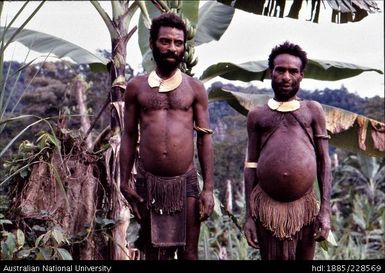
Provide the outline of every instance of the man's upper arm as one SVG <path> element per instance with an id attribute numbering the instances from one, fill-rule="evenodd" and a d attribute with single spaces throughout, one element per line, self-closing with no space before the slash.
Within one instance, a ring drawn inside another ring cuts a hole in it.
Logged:
<path id="1" fill-rule="evenodd" d="M 257 160 L 257 141 L 258 135 L 257 137 L 256 122 L 257 114 L 255 110 L 249 112 L 247 118 L 247 123 L 248 143 L 248 155 L 247 160 L 251 162 L 256 162 Z"/>
<path id="2" fill-rule="evenodd" d="M 314 119 L 314 123 L 313 127 L 314 133 L 315 136 L 320 135 L 322 135 L 327 136 L 326 121 L 326 119 L 325 114 L 321 105 L 321 104 L 315 101 L 311 101 L 309 105 L 310 106 L 310 110 L 313 114 Z"/>
<path id="3" fill-rule="evenodd" d="M 194 80 L 195 82 L 193 87 L 195 91 L 195 96 L 194 111 L 194 120 L 196 125 L 200 127 L 209 129 L 209 125 L 208 106 L 208 96 L 204 86 L 200 81 Z"/>
<path id="4" fill-rule="evenodd" d="M 132 132 L 132 131 L 137 129 L 138 114 L 137 95 L 137 87 L 134 81 L 130 81 L 127 85 L 124 95 L 124 128 L 127 133 Z"/>

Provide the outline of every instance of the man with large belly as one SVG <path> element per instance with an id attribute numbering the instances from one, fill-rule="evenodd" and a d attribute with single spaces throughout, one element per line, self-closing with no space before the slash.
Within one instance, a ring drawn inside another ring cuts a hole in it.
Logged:
<path id="1" fill-rule="evenodd" d="M 176 256 L 180 259 L 197 259 L 200 222 L 208 218 L 212 213 L 214 204 L 213 195 L 213 152 L 211 134 L 209 127 L 207 94 L 201 82 L 181 72 L 178 67 L 184 57 L 186 38 L 186 29 L 182 20 L 176 14 L 168 13 L 159 16 L 153 20 L 150 32 L 150 44 L 156 64 L 156 69 L 148 75 L 138 76 L 128 82 L 124 98 L 125 103 L 124 124 L 120 153 L 121 179 L 121 191 L 129 203 L 136 218 L 141 226 L 137 245 L 146 260 L 155 260 L 172 259 Z M 198 157 L 202 172 L 203 188 L 201 193 L 198 186 L 197 173 L 194 164 L 194 130 L 197 130 L 197 147 Z M 135 160 L 137 172 L 134 189 L 129 187 L 129 180 Z M 139 147 L 137 155 L 137 143 L 139 139 Z"/>
<path id="2" fill-rule="evenodd" d="M 265 260 L 309 260 L 314 258 L 315 242 L 326 239 L 330 230 L 330 209 L 331 173 L 328 151 L 328 138 L 324 113 L 320 104 L 314 101 L 300 100 L 297 96 L 304 71 L 308 61 L 306 54 L 299 46 L 291 43 L 286 42 L 273 48 L 269 58 L 269 67 L 274 94 L 274 98 L 270 99 L 266 105 L 252 109 L 249 113 L 247 121 L 248 137 L 248 153 L 244 172 L 246 200 L 246 219 L 244 227 L 246 238 L 250 246 L 257 248 L 259 243 L 261 258 Z M 320 202 L 318 202 L 312 186 L 317 180 L 320 191 Z"/>

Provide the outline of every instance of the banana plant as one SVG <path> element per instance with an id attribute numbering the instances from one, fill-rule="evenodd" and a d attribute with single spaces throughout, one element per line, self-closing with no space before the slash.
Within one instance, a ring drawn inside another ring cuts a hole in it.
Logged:
<path id="1" fill-rule="evenodd" d="M 112 135 L 110 143 L 111 148 L 106 153 L 106 166 L 110 167 L 108 170 L 107 176 L 110 188 L 110 201 L 113 206 L 111 206 L 110 217 L 118 223 L 112 231 L 112 246 L 110 259 L 127 259 L 129 250 L 126 248 L 125 239 L 125 231 L 128 225 L 130 216 L 128 205 L 124 198 L 120 192 L 119 169 L 118 156 L 121 122 L 122 117 L 120 103 L 122 94 L 125 88 L 126 48 L 128 41 L 136 31 L 137 27 L 129 28 L 131 19 L 139 8 L 143 17 L 147 14 L 146 8 L 143 1 L 111 1 L 112 13 L 111 18 L 107 12 L 103 9 L 98 1 L 90 1 L 90 3 L 99 13 L 109 32 L 111 40 L 112 56 L 111 61 L 88 52 L 83 49 L 63 40 L 45 34 L 24 29 L 25 24 L 34 16 L 38 9 L 34 12 L 22 26 L 18 28 L 11 28 L 14 18 L 8 26 L 0 28 L 1 42 L 1 56 L 3 56 L 4 51 L 12 42 L 17 41 L 34 50 L 44 53 L 50 53 L 57 57 L 69 57 L 73 60 L 83 64 L 89 64 L 94 70 L 106 67 L 110 75 L 112 85 L 109 95 L 110 102 L 116 107 L 111 107 L 111 129 Z M 0 3 L 0 13 L 3 7 L 3 2 Z M 15 17 L 17 17 L 26 4 L 25 4 Z M 40 7 L 45 1 L 38 6 Z"/>
<path id="2" fill-rule="evenodd" d="M 27 0 L 22 6 L 19 11 L 5 27 L 0 27 L 0 121 L 4 119 L 6 111 L 8 107 L 10 102 L 10 98 L 15 90 L 13 87 L 11 93 L 6 99 L 5 93 L 5 89 L 7 80 L 10 76 L 10 68 L 6 73 L 5 79 L 3 75 L 4 53 L 8 47 L 15 39 L 18 34 L 23 31 L 25 27 L 28 23 L 44 4 L 47 1 L 45 0 L 40 3 L 16 30 L 12 32 L 12 26 L 16 20 L 29 3 Z M 0 3 L 0 19 L 3 9 L 4 3 L 2 0 Z M 4 130 L 4 125 L 0 127 L 0 133 Z M 16 76 L 19 77 L 20 73 Z M 13 110 L 10 111 L 12 114 Z"/>

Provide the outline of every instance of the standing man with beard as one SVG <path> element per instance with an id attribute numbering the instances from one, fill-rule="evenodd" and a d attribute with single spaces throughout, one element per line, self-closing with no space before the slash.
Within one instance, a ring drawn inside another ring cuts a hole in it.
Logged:
<path id="1" fill-rule="evenodd" d="M 138 76 L 128 82 L 124 98 L 125 107 L 123 132 L 120 151 L 121 191 L 129 203 L 136 218 L 141 226 L 137 246 L 144 255 L 144 259 L 151 260 L 173 259 L 177 255 L 178 259 L 197 259 L 200 223 L 211 215 L 214 206 L 213 191 L 213 149 L 208 114 L 208 99 L 206 90 L 201 82 L 181 72 L 178 68 L 184 57 L 186 38 L 186 28 L 181 18 L 172 13 L 165 13 L 153 19 L 150 34 L 150 45 L 157 68 L 148 75 Z M 201 193 L 198 186 L 197 174 L 194 162 L 194 145 L 193 140 L 194 128 L 197 132 L 197 151 L 204 184 Z M 128 183 L 135 160 L 137 171 L 135 189 L 130 188 Z M 139 141 L 139 154 L 136 150 Z"/>
<path id="2" fill-rule="evenodd" d="M 268 60 L 274 94 L 274 98 L 269 100 L 267 105 L 253 109 L 249 112 L 247 120 L 248 138 L 248 154 L 244 170 L 246 201 L 246 220 L 244 228 L 246 238 L 250 246 L 257 248 L 259 243 L 262 260 L 310 260 L 314 258 L 315 248 L 315 241 L 325 240 L 330 230 L 330 213 L 331 171 L 328 150 L 328 138 L 324 113 L 320 104 L 314 101 L 300 100 L 297 96 L 308 60 L 305 52 L 297 45 L 286 42 L 272 50 Z M 312 186 L 317 179 L 320 191 L 320 208 Z"/>

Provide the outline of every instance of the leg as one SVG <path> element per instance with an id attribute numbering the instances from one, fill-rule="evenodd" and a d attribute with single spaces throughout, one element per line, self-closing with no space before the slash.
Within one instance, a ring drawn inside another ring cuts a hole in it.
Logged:
<path id="1" fill-rule="evenodd" d="M 260 248 L 260 254 L 262 260 L 295 260 L 296 247 L 297 243 L 297 239 L 296 235 L 292 240 L 285 239 L 287 240 L 281 240 L 273 235 L 273 233 L 267 229 L 258 221 L 256 223 L 258 241 Z"/>
<path id="2" fill-rule="evenodd" d="M 269 255 L 268 254 L 269 251 L 268 246 L 268 236 L 272 236 L 267 232 L 269 231 L 265 229 L 260 222 L 260 221 L 257 220 L 256 223 L 257 237 L 260 253 L 262 261 L 263 260 L 268 260 Z"/>
<path id="3" fill-rule="evenodd" d="M 197 198 L 191 197 L 187 197 L 187 201 L 186 216 L 187 219 L 186 224 L 186 245 L 185 249 L 178 254 L 179 259 L 186 260 L 198 260 L 198 243 L 200 230 L 199 209 L 199 202 Z"/>
<path id="4" fill-rule="evenodd" d="M 316 244 L 313 236 L 314 232 L 314 226 L 315 225 L 311 224 L 310 225 L 304 226 L 300 232 L 301 234 L 302 232 L 301 237 L 298 241 L 297 249 L 296 254 L 296 259 L 299 260 L 312 260 L 314 259 L 315 251 L 315 244 Z"/>

